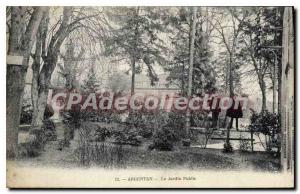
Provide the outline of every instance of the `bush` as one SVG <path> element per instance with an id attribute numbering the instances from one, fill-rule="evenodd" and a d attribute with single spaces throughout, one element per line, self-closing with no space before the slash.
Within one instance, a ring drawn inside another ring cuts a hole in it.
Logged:
<path id="1" fill-rule="evenodd" d="M 191 140 L 189 139 L 183 139 L 182 141 L 182 145 L 188 147 L 190 146 L 191 142 Z"/>
<path id="2" fill-rule="evenodd" d="M 84 117 L 82 112 L 80 110 L 80 106 L 78 105 L 76 106 L 75 106 L 71 109 L 68 111 L 63 113 L 63 122 L 65 126 L 64 129 L 64 137 L 62 141 L 69 141 L 73 139 L 74 139 L 75 130 L 80 128 L 83 120 L 82 118 Z M 62 150 L 65 145 L 66 147 L 70 144 L 66 142 L 65 143 L 61 142 L 60 142 L 57 149 Z"/>
<path id="3" fill-rule="evenodd" d="M 279 115 L 275 113 L 271 113 L 267 111 L 264 111 L 260 113 L 259 114 L 254 112 L 251 116 L 250 120 L 251 122 L 249 126 L 249 129 L 254 131 L 253 132 L 258 136 L 260 132 L 261 133 L 266 136 L 265 137 L 266 140 L 265 145 L 261 142 L 264 147 L 266 151 L 271 152 L 273 151 L 273 148 L 277 149 L 277 152 L 280 152 L 280 140 L 279 136 L 281 132 L 280 128 L 279 119 Z"/>
<path id="4" fill-rule="evenodd" d="M 46 142 L 47 141 L 53 141 L 57 140 L 57 135 L 54 122 L 52 120 L 48 119 L 47 119 L 43 121 L 43 124 L 41 128 L 44 132 Z"/>
<path id="5" fill-rule="evenodd" d="M 208 128 L 204 128 L 200 131 L 196 130 L 192 130 L 190 131 L 191 135 L 191 142 L 196 144 L 200 146 L 205 149 L 207 146 L 211 137 L 215 134 L 216 128 L 212 128 L 206 127 Z"/>
<path id="6" fill-rule="evenodd" d="M 98 127 L 95 132 L 95 141 L 97 141 L 101 142 L 105 141 L 106 138 L 111 136 L 111 132 L 105 127 Z"/>
<path id="7" fill-rule="evenodd" d="M 173 132 L 175 136 L 178 141 L 185 136 L 185 119 L 185 114 L 178 113 L 174 112 L 169 112 L 168 114 L 168 118 L 166 126 L 167 128 L 172 129 Z"/>
<path id="8" fill-rule="evenodd" d="M 263 135 L 267 135 L 271 136 L 275 134 L 279 134 L 280 132 L 279 115 L 275 113 L 271 113 L 267 111 L 264 111 L 258 114 L 254 112 L 251 116 L 250 120 L 251 122 L 250 126 L 249 124 L 249 129 L 254 131 L 255 132 L 259 132 L 265 134 Z"/>
<path id="9" fill-rule="evenodd" d="M 232 143 L 224 143 L 224 147 L 223 152 L 228 153 L 229 153 L 233 152 L 233 148 L 231 144 Z"/>
<path id="10" fill-rule="evenodd" d="M 29 141 L 31 142 L 21 143 L 18 145 L 18 156 L 21 157 L 36 157 L 40 155 L 41 150 L 39 149 L 39 145 L 37 145 L 37 141 L 31 141 L 33 142 Z"/>
<path id="11" fill-rule="evenodd" d="M 121 121 L 121 119 L 120 114 L 114 112 L 108 111 L 101 111 L 103 112 L 98 112 L 96 116 L 96 121 L 99 122 L 114 123 L 120 123 Z"/>
<path id="12" fill-rule="evenodd" d="M 44 147 L 44 146 L 47 141 L 45 134 L 45 130 L 41 130 L 40 128 L 33 128 L 30 132 L 30 137 L 29 141 L 25 143 L 20 143 L 22 144 L 18 145 L 19 149 L 18 151 L 20 156 L 23 157 L 35 157 L 39 155 L 43 151 Z"/>
<path id="13" fill-rule="evenodd" d="M 77 148 L 75 150 L 75 155 L 78 159 L 79 160 L 81 165 L 87 166 L 90 165 L 91 157 L 91 152 L 92 146 L 91 142 L 92 136 L 91 132 L 90 125 L 86 123 L 83 123 L 78 130 L 79 137 L 78 142 Z"/>
<path id="14" fill-rule="evenodd" d="M 138 132 L 138 136 L 139 135 L 145 138 L 149 138 L 152 137 L 153 133 L 158 130 L 162 129 L 162 127 L 166 126 L 168 121 L 168 113 L 161 111 L 150 112 L 144 111 L 145 112 L 132 111 L 126 120 L 126 124 L 132 128 L 137 128 Z"/>
<path id="15" fill-rule="evenodd" d="M 244 152 L 249 152 L 251 149 L 251 145 L 249 141 L 245 140 L 240 140 L 239 144 L 240 142 L 240 145 L 239 146 L 241 151 Z M 241 139 L 244 137 L 240 137 Z"/>
<path id="16" fill-rule="evenodd" d="M 126 144 L 130 145 L 137 146 L 141 145 L 143 137 L 139 136 L 138 131 L 137 129 L 133 128 L 133 129 L 127 126 L 123 130 L 114 132 L 113 137 L 114 135 L 115 141 L 118 144 Z"/>
<path id="17" fill-rule="evenodd" d="M 149 147 L 150 150 L 157 149 L 155 150 L 166 151 L 171 151 L 173 150 L 173 146 L 177 139 L 178 139 L 175 134 L 172 130 L 168 128 L 163 128 L 165 129 L 159 130 L 154 134 L 153 142 Z"/>

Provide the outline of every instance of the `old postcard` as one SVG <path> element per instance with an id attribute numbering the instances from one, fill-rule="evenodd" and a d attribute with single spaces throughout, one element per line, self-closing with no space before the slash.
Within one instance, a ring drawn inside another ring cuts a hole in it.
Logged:
<path id="1" fill-rule="evenodd" d="M 295 75 L 294 46 L 294 7 L 190 7 L 136 6 L 132 7 L 70 6 L 53 7 L 33 6 L 6 6 L 6 15 L 6 176 L 8 188 L 294 188 L 295 153 L 294 120 L 294 79 Z"/>

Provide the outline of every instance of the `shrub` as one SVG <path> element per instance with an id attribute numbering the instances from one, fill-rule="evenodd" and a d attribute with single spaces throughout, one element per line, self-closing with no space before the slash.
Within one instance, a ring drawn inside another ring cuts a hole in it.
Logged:
<path id="1" fill-rule="evenodd" d="M 185 126 L 185 114 L 178 113 L 174 112 L 170 112 L 169 114 L 168 112 L 168 118 L 166 126 L 166 127 L 171 128 L 177 139 L 175 140 L 179 140 L 185 136 L 185 130 L 184 132 Z"/>
<path id="2" fill-rule="evenodd" d="M 18 145 L 18 156 L 21 157 L 36 157 L 40 155 L 41 150 L 39 149 L 36 141 L 29 141 L 31 142 L 21 143 Z"/>
<path id="3" fill-rule="evenodd" d="M 126 144 L 135 146 L 139 146 L 142 142 L 143 137 L 139 136 L 138 131 L 136 128 L 130 128 L 130 126 L 126 126 L 123 130 L 114 132 L 113 137 L 114 135 L 115 141 L 118 144 Z"/>
<path id="4" fill-rule="evenodd" d="M 90 165 L 91 157 L 91 152 L 92 146 L 91 141 L 92 137 L 91 130 L 89 126 L 90 125 L 83 123 L 78 130 L 79 137 L 78 142 L 77 148 L 75 150 L 75 155 L 80 162 L 80 164 L 86 166 Z"/>
<path id="5" fill-rule="evenodd" d="M 279 134 L 281 133 L 279 121 L 279 115 L 275 113 L 271 113 L 267 111 L 264 111 L 260 113 L 259 114 L 254 112 L 251 116 L 250 120 L 251 122 L 249 126 L 250 131 L 252 129 L 255 134 L 259 136 L 259 132 L 266 136 L 265 137 L 266 141 L 265 140 L 265 145 L 261 142 L 263 146 L 264 146 L 266 151 L 271 152 L 273 151 L 273 148 L 277 149 L 277 152 L 280 152 L 280 141 Z"/>
<path id="6" fill-rule="evenodd" d="M 229 153 L 233 152 L 233 148 L 231 144 L 232 143 L 224 143 L 224 147 L 223 152 L 228 153 Z"/>
<path id="7" fill-rule="evenodd" d="M 272 136 L 272 135 L 280 133 L 279 116 L 279 115 L 275 113 L 271 113 L 267 111 L 264 111 L 258 114 L 254 112 L 251 116 L 250 120 L 251 122 L 250 126 L 249 124 L 249 129 L 254 131 L 255 132 L 259 132 L 265 134 L 263 135 L 267 135 Z"/>
<path id="8" fill-rule="evenodd" d="M 74 139 L 75 130 L 78 130 L 81 126 L 84 116 L 82 112 L 80 111 L 80 107 L 81 106 L 77 105 L 68 111 L 63 113 L 63 122 L 65 126 L 64 129 L 64 137 L 62 141 L 60 143 L 59 141 L 58 149 L 61 150 L 62 150 L 65 145 L 66 147 L 70 144 L 66 142 Z"/>
<path id="9" fill-rule="evenodd" d="M 131 111 L 128 117 L 125 122 L 129 128 L 136 129 L 137 133 L 137 135 L 142 137 L 145 138 L 151 138 L 155 132 L 155 131 L 160 130 L 165 126 L 168 124 L 168 120 L 169 118 L 168 113 L 167 113 L 163 111 L 147 112 L 148 111 L 141 112 L 135 111 Z"/>
<path id="10" fill-rule="evenodd" d="M 105 141 L 106 138 L 111 136 L 111 132 L 105 127 L 98 127 L 95 132 L 95 141 L 99 141 L 101 142 Z"/>
<path id="11" fill-rule="evenodd" d="M 211 137 L 215 134 L 216 128 L 212 128 L 206 127 L 208 128 L 204 128 L 200 131 L 196 130 L 192 130 L 191 133 L 191 139 L 192 143 L 196 143 L 196 144 L 201 146 L 201 148 L 206 148 Z"/>
<path id="12" fill-rule="evenodd" d="M 125 168 L 126 166 L 126 161 L 130 155 L 131 154 L 133 154 L 129 151 L 132 149 L 124 149 L 122 145 L 115 145 L 103 143 L 95 143 L 95 144 L 91 146 L 90 158 L 91 162 L 93 162 L 102 167 L 107 168 Z"/>
<path id="13" fill-rule="evenodd" d="M 172 151 L 174 143 L 175 143 L 178 138 L 176 136 L 173 130 L 172 130 L 168 128 L 164 128 L 164 129 L 156 131 L 156 132 L 154 135 L 153 142 L 149 147 L 150 150 L 154 149 L 162 151 Z"/>
<path id="14" fill-rule="evenodd" d="M 130 125 L 129 126 L 137 128 L 141 131 L 140 135 L 148 137 L 152 136 L 153 132 L 159 129 L 161 129 L 161 127 L 166 125 L 168 117 L 167 113 L 166 113 L 162 111 L 149 112 L 145 111 L 140 112 L 138 111 L 131 111 L 127 119 L 126 120 L 126 124 Z"/>
<path id="15" fill-rule="evenodd" d="M 242 152 L 249 152 L 251 150 L 251 146 L 250 142 L 246 140 L 242 140 L 243 137 L 241 135 L 240 139 L 241 139 L 239 143 L 240 143 L 239 147 Z"/>
<path id="16" fill-rule="evenodd" d="M 57 135 L 54 122 L 52 120 L 48 119 L 47 119 L 43 121 L 43 124 L 41 128 L 44 132 L 46 142 L 47 141 L 55 141 L 57 139 Z"/>
<path id="17" fill-rule="evenodd" d="M 99 122 L 114 123 L 119 123 L 121 122 L 121 118 L 120 114 L 114 112 L 108 111 L 100 111 L 102 112 L 98 112 L 96 116 L 96 121 Z"/>
<path id="18" fill-rule="evenodd" d="M 39 155 L 41 155 L 40 154 L 44 148 L 44 146 L 47 140 L 46 141 L 45 131 L 40 129 L 41 128 L 33 128 L 30 132 L 30 137 L 29 141 L 25 143 L 20 143 L 22 144 L 18 145 L 19 151 L 18 149 L 19 155 L 19 156 L 24 157 L 35 157 Z"/>
<path id="19" fill-rule="evenodd" d="M 183 139 L 182 141 L 182 145 L 188 147 L 190 146 L 191 142 L 191 140 L 189 139 Z"/>

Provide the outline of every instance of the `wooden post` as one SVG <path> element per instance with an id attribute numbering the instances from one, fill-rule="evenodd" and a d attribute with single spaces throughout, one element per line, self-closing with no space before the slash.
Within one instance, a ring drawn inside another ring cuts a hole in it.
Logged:
<path id="1" fill-rule="evenodd" d="M 253 153 L 254 149 L 254 143 L 253 140 L 254 142 L 253 137 L 253 131 L 254 130 L 250 129 L 251 141 L 251 150 Z"/>
<path id="2" fill-rule="evenodd" d="M 228 127 L 227 130 L 227 132 L 226 143 L 228 147 L 230 144 L 230 129 L 232 128 Z"/>

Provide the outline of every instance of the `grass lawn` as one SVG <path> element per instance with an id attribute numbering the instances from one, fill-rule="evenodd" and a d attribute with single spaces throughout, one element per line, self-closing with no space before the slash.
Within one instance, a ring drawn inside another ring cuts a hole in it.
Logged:
<path id="1" fill-rule="evenodd" d="M 233 153 L 223 153 L 222 150 L 212 149 L 206 149 L 190 147 L 178 147 L 173 151 L 150 151 L 146 149 L 146 146 L 141 146 L 137 147 L 128 145 L 117 145 L 110 143 L 96 143 L 101 148 L 98 157 L 91 160 L 88 166 L 97 166 L 107 168 L 140 168 L 183 169 L 227 170 L 244 170 L 267 171 L 279 171 L 279 158 L 275 158 L 269 154 L 262 152 L 249 152 L 245 153 L 237 151 Z M 32 158 L 23 158 L 16 161 L 18 165 L 40 166 L 51 166 L 71 168 L 81 166 L 80 161 L 75 153 L 75 149 L 77 142 L 73 141 L 70 147 L 66 148 L 61 151 L 57 150 L 57 141 L 48 142 L 44 150 L 40 156 Z"/>
<path id="2" fill-rule="evenodd" d="M 220 169 L 225 170 L 244 170 L 267 171 L 278 171 L 280 166 L 280 158 L 276 158 L 268 153 L 259 151 L 257 152 L 245 152 L 235 151 L 232 153 L 223 153 L 221 149 L 205 149 L 197 147 L 187 147 L 175 146 L 174 151 L 159 151 L 153 150 L 151 151 L 147 149 L 149 142 L 145 142 L 140 146 L 118 145 L 108 142 L 94 142 L 90 144 L 92 148 L 90 160 L 87 166 L 94 166 L 108 168 L 143 168 L 182 169 L 206 169 L 216 170 Z M 46 144 L 43 153 L 37 157 L 29 158 L 21 158 L 16 161 L 17 165 L 49 166 L 64 167 L 71 168 L 81 166 L 80 159 L 76 150 L 78 146 L 78 139 L 75 138 L 71 143 L 70 147 L 64 148 L 62 151 L 58 150 L 58 141 L 51 141 Z M 19 135 L 21 142 L 26 140 L 29 132 L 23 131 Z M 62 131 L 63 126 L 61 124 L 56 127 Z M 98 150 L 94 149 L 96 144 Z"/>

